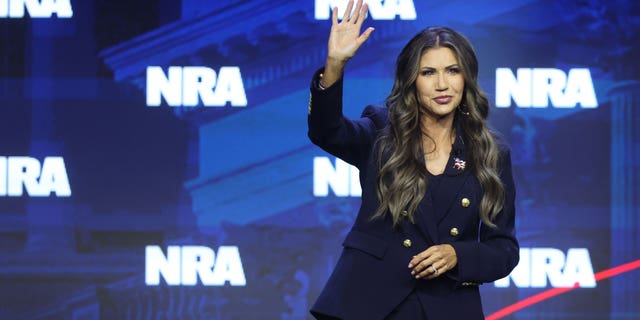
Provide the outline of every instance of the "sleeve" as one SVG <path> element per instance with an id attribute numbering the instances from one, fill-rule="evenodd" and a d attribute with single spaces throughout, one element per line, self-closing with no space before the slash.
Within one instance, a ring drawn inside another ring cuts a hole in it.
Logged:
<path id="1" fill-rule="evenodd" d="M 365 164 L 372 147 L 380 122 L 378 114 L 382 108 L 367 106 L 364 110 L 361 118 L 353 120 L 345 118 L 342 111 L 343 80 L 339 79 L 336 83 L 323 90 L 319 88 L 318 81 L 323 69 L 319 69 L 315 74 L 311 83 L 308 119 L 308 136 L 313 143 L 329 153 L 361 169 Z"/>
<path id="2" fill-rule="evenodd" d="M 505 203 L 503 209 L 497 216 L 494 222 L 497 227 L 493 228 L 482 223 L 481 222 L 478 241 L 455 242 L 450 244 L 455 248 L 458 259 L 457 271 L 454 276 L 459 283 L 466 282 L 491 282 L 507 276 L 519 262 L 519 245 L 515 233 L 515 187 L 512 174 L 510 151 L 506 148 L 501 151 L 499 167 L 501 170 L 500 175 L 505 191 Z"/>

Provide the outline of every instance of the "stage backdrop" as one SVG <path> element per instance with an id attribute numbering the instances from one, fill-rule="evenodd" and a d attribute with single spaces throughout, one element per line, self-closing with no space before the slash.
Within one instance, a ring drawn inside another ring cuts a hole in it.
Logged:
<path id="1" fill-rule="evenodd" d="M 356 170 L 312 145 L 307 138 L 306 122 L 310 77 L 324 62 L 332 6 L 346 7 L 342 0 L 259 0 L 251 1 L 163 0 L 0 0 L 0 319 L 309 319 L 308 311 L 337 260 L 342 241 L 358 210 L 360 192 Z M 638 1 L 581 1 L 559 0 L 477 1 L 369 0 L 369 16 L 365 24 L 377 30 L 347 67 L 345 79 L 345 114 L 356 118 L 366 104 L 382 104 L 391 87 L 395 57 L 410 37 L 428 25 L 447 25 L 469 36 L 480 59 L 480 83 L 491 99 L 490 123 L 511 144 L 517 191 L 517 233 L 521 242 L 521 262 L 508 278 L 481 285 L 485 314 L 492 319 L 640 319 L 640 19 Z"/>

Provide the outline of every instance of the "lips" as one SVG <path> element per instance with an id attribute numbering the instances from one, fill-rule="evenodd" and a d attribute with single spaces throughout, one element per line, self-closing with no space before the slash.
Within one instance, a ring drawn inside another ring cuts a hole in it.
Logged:
<path id="1" fill-rule="evenodd" d="M 452 96 L 439 96 L 433 99 L 436 103 L 441 104 L 447 104 L 452 101 Z"/>

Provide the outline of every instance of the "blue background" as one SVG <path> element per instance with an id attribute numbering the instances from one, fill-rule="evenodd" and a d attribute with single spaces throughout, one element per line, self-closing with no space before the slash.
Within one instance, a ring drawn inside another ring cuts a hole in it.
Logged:
<path id="1" fill-rule="evenodd" d="M 313 196 L 313 157 L 328 156 L 305 137 L 309 77 L 324 63 L 330 20 L 314 20 L 314 0 L 226 1 L 180 0 L 71 0 L 74 14 L 72 19 L 0 18 L 0 156 L 65 157 L 72 197 L 0 197 L 0 319 L 304 319 L 330 272 L 359 205 L 359 198 L 317 197 Z M 345 114 L 355 118 L 367 103 L 381 104 L 391 88 L 395 57 L 409 38 L 428 25 L 447 25 L 467 35 L 476 48 L 480 62 L 480 84 L 495 103 L 495 68 L 590 68 L 599 107 L 562 109 L 491 108 L 490 122 L 511 144 L 517 191 L 517 230 L 522 247 L 588 248 L 595 273 L 640 259 L 640 62 L 640 6 L 634 1 L 414 1 L 417 20 L 368 20 L 364 23 L 377 29 L 346 69 Z M 145 286 L 144 278 L 146 245 L 239 246 L 247 286 Z M 217 71 L 224 66 L 239 66 L 248 102 L 247 107 L 146 107 L 146 66 L 205 66 Z M 597 288 L 581 288 L 531 306 L 506 317 L 516 319 L 640 319 L 640 271 L 636 269 L 597 283 Z M 550 288 L 499 288 L 487 283 L 482 288 L 486 315 Z"/>

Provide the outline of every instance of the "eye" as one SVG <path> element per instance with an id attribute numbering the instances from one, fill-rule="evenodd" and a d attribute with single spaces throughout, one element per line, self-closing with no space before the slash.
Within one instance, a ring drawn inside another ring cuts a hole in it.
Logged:
<path id="1" fill-rule="evenodd" d="M 447 70 L 448 73 L 453 74 L 458 74 L 460 73 L 460 69 L 457 67 L 452 67 Z"/>
<path id="2" fill-rule="evenodd" d="M 434 70 L 428 69 L 423 69 L 422 71 L 421 69 L 420 75 L 425 76 L 433 75 L 435 72 Z"/>

